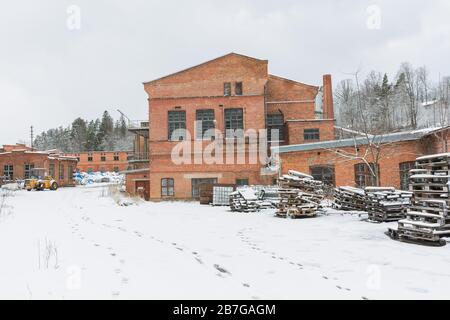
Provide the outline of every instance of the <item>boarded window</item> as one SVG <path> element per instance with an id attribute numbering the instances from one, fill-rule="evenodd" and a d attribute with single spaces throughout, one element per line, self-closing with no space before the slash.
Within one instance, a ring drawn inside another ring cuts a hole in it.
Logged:
<path id="1" fill-rule="evenodd" d="M 186 124 L 186 112 L 184 111 L 169 111 L 168 114 L 168 139 L 171 141 L 185 140 L 186 136 L 185 134 Z M 180 130 L 180 129 L 183 131 L 177 131 L 177 137 L 173 136 L 173 135 L 176 130 Z"/>
<path id="2" fill-rule="evenodd" d="M 161 196 L 164 197 L 173 197 L 174 195 L 174 179 L 172 178 L 165 178 L 161 179 Z"/>
<path id="3" fill-rule="evenodd" d="M 197 139 L 204 139 L 202 138 L 208 139 L 212 138 L 211 134 L 208 134 L 208 130 L 214 129 L 215 127 L 215 119 L 214 110 L 210 109 L 205 109 L 203 110 L 197 110 L 196 113 L 196 135 Z"/>
<path id="4" fill-rule="evenodd" d="M 230 82 L 226 82 L 225 84 L 224 82 L 224 96 L 231 96 L 231 84 Z"/>
<path id="5" fill-rule="evenodd" d="M 362 188 L 374 186 L 377 186 L 376 178 L 373 173 L 379 172 L 378 173 L 378 177 L 380 174 L 379 167 L 372 163 L 371 162 L 370 167 L 366 164 L 365 163 L 355 164 L 355 183 L 357 187 Z"/>
<path id="6" fill-rule="evenodd" d="M 331 186 L 335 186 L 336 185 L 335 180 L 335 168 L 332 166 L 315 166 L 310 168 L 311 175 L 313 176 L 315 180 L 321 181 L 327 185 Z"/>
<path id="7" fill-rule="evenodd" d="M 228 136 L 233 135 L 235 130 L 242 130 L 244 129 L 243 122 L 243 109 L 241 108 L 235 108 L 233 109 L 226 109 L 225 112 L 225 125 L 226 135 Z"/>
<path id="8" fill-rule="evenodd" d="M 235 85 L 235 95 L 239 96 L 243 95 L 243 83 L 241 82 L 236 82 Z"/>
<path id="9" fill-rule="evenodd" d="M 304 140 L 307 141 L 319 141 L 320 139 L 320 130 L 315 128 L 311 129 L 304 129 Z"/>
<path id="10" fill-rule="evenodd" d="M 192 198 L 195 199 L 199 199 L 200 197 L 200 190 L 201 186 L 206 185 L 210 185 L 217 184 L 217 179 L 215 178 L 201 178 L 199 179 L 193 179 L 191 180 L 192 190 Z"/>
<path id="11" fill-rule="evenodd" d="M 284 116 L 281 114 L 271 114 L 267 115 L 267 126 L 268 134 L 267 132 L 268 137 L 267 137 L 269 142 L 274 141 L 284 141 Z M 278 139 L 276 139 L 277 134 L 278 135 Z"/>
<path id="12" fill-rule="evenodd" d="M 14 166 L 12 165 L 4 165 L 4 168 L 3 175 L 8 178 L 6 179 L 12 180 L 14 177 Z"/>
<path id="13" fill-rule="evenodd" d="M 400 184 L 401 190 L 409 190 L 410 176 L 410 170 L 414 169 L 415 167 L 415 162 L 403 162 L 405 163 L 400 163 Z"/>
<path id="14" fill-rule="evenodd" d="M 34 165 L 32 164 L 26 164 L 24 167 L 24 178 L 26 179 L 30 179 L 31 177 L 31 172 L 33 168 L 34 170 Z"/>

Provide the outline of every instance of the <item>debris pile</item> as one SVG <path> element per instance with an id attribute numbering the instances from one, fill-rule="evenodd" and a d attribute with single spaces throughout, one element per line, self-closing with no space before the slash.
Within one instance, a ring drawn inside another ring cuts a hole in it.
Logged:
<path id="1" fill-rule="evenodd" d="M 448 216 L 450 201 L 449 195 L 450 167 L 450 153 L 421 157 L 416 160 L 416 169 L 411 171 L 410 184 L 410 189 L 414 194 L 414 203 L 410 209 L 406 214 L 406 218 L 399 221 L 397 230 L 389 229 L 389 233 L 393 238 L 408 241 L 424 241 L 434 243 L 442 243 L 441 238 L 450 235 L 450 219 Z"/>
<path id="2" fill-rule="evenodd" d="M 74 172 L 74 178 L 75 182 L 79 185 L 89 185 L 103 183 L 124 184 L 124 175 L 114 172 L 92 172 L 88 173 L 84 172 Z"/>
<path id="3" fill-rule="evenodd" d="M 323 183 L 314 179 L 312 176 L 306 174 L 291 170 L 288 175 L 283 175 L 279 180 L 280 190 L 279 188 L 280 201 L 278 205 L 277 216 L 282 217 L 298 218 L 303 217 L 312 217 L 317 215 L 317 211 L 319 210 L 321 201 L 324 199 Z"/>

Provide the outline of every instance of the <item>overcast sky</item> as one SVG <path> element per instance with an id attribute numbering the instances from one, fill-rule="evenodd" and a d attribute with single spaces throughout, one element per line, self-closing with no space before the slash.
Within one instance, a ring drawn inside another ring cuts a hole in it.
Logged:
<path id="1" fill-rule="evenodd" d="M 2 1 L 0 13 L 0 103 L 1 112 L 0 145 L 29 139 L 29 127 L 33 124 L 37 132 L 61 125 L 66 126 L 78 116 L 88 119 L 96 118 L 107 108 L 115 118 L 119 116 L 115 110 L 119 108 L 133 119 L 147 118 L 147 100 L 141 83 L 231 52 L 235 52 L 269 60 L 270 73 L 320 86 L 322 74 L 331 73 L 335 82 L 349 77 L 348 74 L 360 68 L 364 73 L 374 69 L 394 75 L 401 62 L 408 61 L 417 66 L 427 65 L 433 78 L 437 80 L 440 75 L 450 75 L 450 0 L 398 0 L 394 1 L 328 0 L 291 1 L 273 0 L 246 1 L 228 0 L 178 1 L 160 0 L 30 0 Z"/>

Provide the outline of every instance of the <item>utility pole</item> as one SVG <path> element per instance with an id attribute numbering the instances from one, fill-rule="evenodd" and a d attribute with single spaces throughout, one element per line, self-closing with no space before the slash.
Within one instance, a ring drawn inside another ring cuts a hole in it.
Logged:
<path id="1" fill-rule="evenodd" d="M 32 125 L 30 129 L 31 144 L 31 149 L 33 152 L 34 148 L 34 128 Z"/>

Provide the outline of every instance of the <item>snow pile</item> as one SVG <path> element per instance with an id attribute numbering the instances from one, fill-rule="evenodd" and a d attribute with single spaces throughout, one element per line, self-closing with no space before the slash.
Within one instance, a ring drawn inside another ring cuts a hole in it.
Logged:
<path id="1" fill-rule="evenodd" d="M 93 172 L 89 173 L 83 172 L 78 172 L 74 174 L 74 179 L 78 185 L 88 185 L 104 183 L 123 184 L 124 182 L 124 175 L 114 172 Z"/>
<path id="2" fill-rule="evenodd" d="M 6 184 L 1 187 L 1 189 L 11 191 L 17 191 L 21 189 L 20 185 L 17 183 L 9 183 L 11 184 Z"/>

